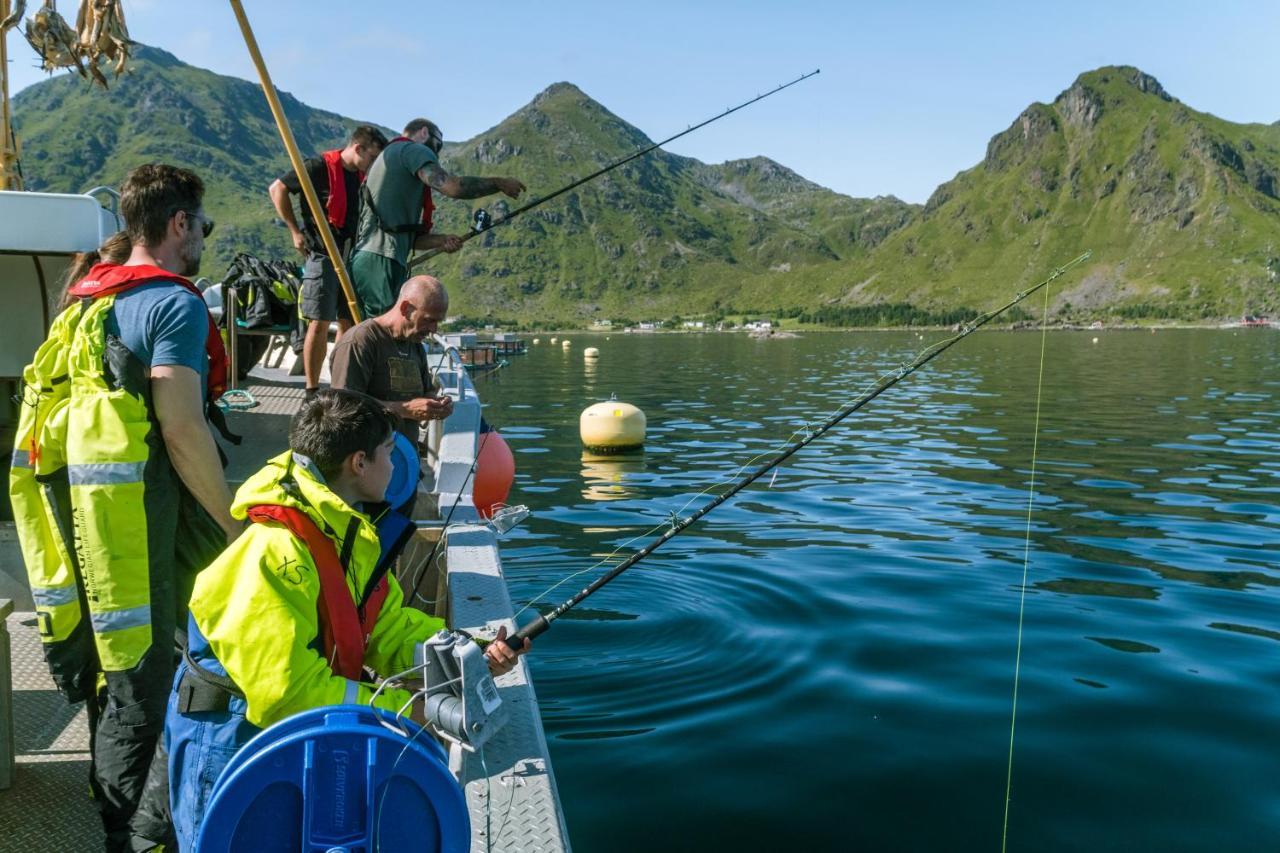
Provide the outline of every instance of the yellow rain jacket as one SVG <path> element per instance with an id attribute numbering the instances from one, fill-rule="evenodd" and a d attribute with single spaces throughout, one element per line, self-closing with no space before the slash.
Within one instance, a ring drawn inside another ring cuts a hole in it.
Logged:
<path id="1" fill-rule="evenodd" d="M 375 688 L 336 675 L 321 653 L 319 609 L 320 582 L 314 560 L 299 539 L 280 524 L 255 522 L 197 578 L 189 609 L 197 630 L 191 651 L 197 663 L 202 657 L 195 644 L 201 640 L 245 696 L 247 722 L 263 728 L 298 712 L 325 705 L 345 703 L 368 704 Z M 368 584 L 382 551 L 373 522 L 329 490 L 313 463 L 290 450 L 273 459 L 239 488 L 232 507 L 232 516 L 242 520 L 251 506 L 280 505 L 302 510 L 333 541 L 338 554 L 350 554 L 346 562 L 347 588 L 356 602 Z M 388 578 L 389 590 L 366 646 L 365 666 L 382 675 L 393 675 L 412 666 L 414 646 L 445 626 L 442 620 L 405 606 L 401 589 L 393 576 Z M 385 689 L 374 704 L 392 711 L 400 710 L 411 698 L 407 690 Z"/>

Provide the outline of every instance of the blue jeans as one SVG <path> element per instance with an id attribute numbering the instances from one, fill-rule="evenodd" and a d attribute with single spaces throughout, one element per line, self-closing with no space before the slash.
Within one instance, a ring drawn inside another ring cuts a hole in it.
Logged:
<path id="1" fill-rule="evenodd" d="M 184 660 L 179 666 L 169 700 L 164 731 L 169 763 L 170 803 L 174 827 L 182 853 L 194 851 L 204 813 L 219 775 L 237 751 L 262 730 L 246 721 L 246 704 L 243 698 L 233 697 L 226 712 L 179 713 L 177 709 L 178 687 L 189 666 Z"/>

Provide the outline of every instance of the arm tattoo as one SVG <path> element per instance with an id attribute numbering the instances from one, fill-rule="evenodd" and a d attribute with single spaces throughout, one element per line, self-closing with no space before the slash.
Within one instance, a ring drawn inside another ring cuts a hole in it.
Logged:
<path id="1" fill-rule="evenodd" d="M 459 188 L 457 199 L 474 199 L 493 194 L 500 191 L 492 178 L 463 176 L 456 178 Z"/>
<path id="2" fill-rule="evenodd" d="M 500 192 L 494 179 L 485 177 L 453 176 L 446 172 L 437 162 L 423 167 L 418 173 L 420 179 L 431 188 L 455 199 L 474 199 Z"/>
<path id="3" fill-rule="evenodd" d="M 435 190 L 443 192 L 444 185 L 450 180 L 449 174 L 443 170 L 439 163 L 434 163 L 422 168 L 418 173 L 421 180 L 430 187 Z"/>

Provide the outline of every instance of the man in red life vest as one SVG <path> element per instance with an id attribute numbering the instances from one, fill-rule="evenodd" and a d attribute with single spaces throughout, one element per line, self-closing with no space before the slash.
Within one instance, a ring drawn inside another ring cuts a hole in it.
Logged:
<path id="1" fill-rule="evenodd" d="M 324 705 L 369 703 L 392 712 L 409 706 L 411 693 L 394 685 L 377 692 L 365 678 L 366 668 L 386 677 L 412 667 L 415 646 L 445 626 L 443 620 L 406 606 L 366 506 L 381 503 L 392 476 L 391 452 L 397 419 L 375 399 L 353 391 L 325 389 L 303 404 L 290 427 L 290 449 L 272 460 L 238 489 L 232 513 L 251 522 L 244 534 L 200 574 L 191 600 L 188 653 L 174 681 L 165 728 L 169 757 L 172 812 L 181 851 L 193 851 L 216 778 L 238 750 L 263 729 L 294 714 Z M 496 641 L 485 648 L 491 672 L 497 675 L 511 670 L 519 653 Z"/>
<path id="2" fill-rule="evenodd" d="M 462 245 L 459 237 L 433 233 L 433 190 L 454 199 L 475 199 L 500 192 L 514 199 L 524 191 L 525 185 L 514 178 L 455 176 L 445 171 L 437 159 L 444 142 L 440 128 L 423 117 L 408 122 L 401 137 L 391 140 L 370 169 L 364 188 L 358 235 L 351 260 L 351 271 L 364 319 L 380 315 L 392 307 L 401 284 L 408 278 L 408 261 L 412 250 L 440 249 L 447 252 L 457 251 Z"/>
<path id="3" fill-rule="evenodd" d="M 275 210 L 290 231 L 294 247 L 305 257 L 300 313 L 308 322 L 302 356 L 308 396 L 318 388 L 320 374 L 327 347 L 330 323 L 338 321 L 338 338 L 353 324 L 347 302 L 305 199 L 300 199 L 303 223 L 300 227 L 294 213 L 291 195 L 303 196 L 297 173 L 289 171 L 272 183 L 268 191 Z M 344 148 L 327 151 L 304 162 L 321 204 L 325 208 L 327 222 L 344 262 L 355 237 L 359 218 L 360 188 L 370 167 L 386 145 L 386 137 L 376 127 L 361 125 L 352 132 Z"/>

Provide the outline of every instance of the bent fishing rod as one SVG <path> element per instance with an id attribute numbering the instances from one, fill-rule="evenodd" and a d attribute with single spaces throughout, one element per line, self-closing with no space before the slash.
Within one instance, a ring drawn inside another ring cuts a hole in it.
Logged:
<path id="1" fill-rule="evenodd" d="M 516 217 L 630 162 L 646 155 L 671 142 L 820 73 L 820 69 L 815 69 L 752 99 L 730 108 L 717 115 L 663 140 L 653 143 L 582 178 L 578 179 L 548 195 L 537 198 L 495 220 L 483 209 L 477 210 L 471 230 L 459 239 L 465 242 L 484 232 L 508 223 Z M 421 254 L 411 260 L 408 266 L 410 271 L 431 258 L 441 253 L 443 249 L 432 249 Z"/>
<path id="2" fill-rule="evenodd" d="M 924 349 L 912 361 L 886 374 L 871 388 L 841 409 L 804 438 L 789 445 L 775 456 L 748 474 L 745 478 L 717 496 L 686 518 L 675 520 L 664 533 L 548 613 L 539 616 L 504 640 L 513 651 L 524 648 L 526 639 L 534 638 L 545 632 L 554 621 L 667 542 L 812 442 L 819 438 L 852 414 L 951 347 L 996 317 L 1013 307 L 1091 257 L 1091 250 L 1055 269 L 1046 279 L 1019 293 L 1006 304 L 971 320 L 954 336 Z"/>

